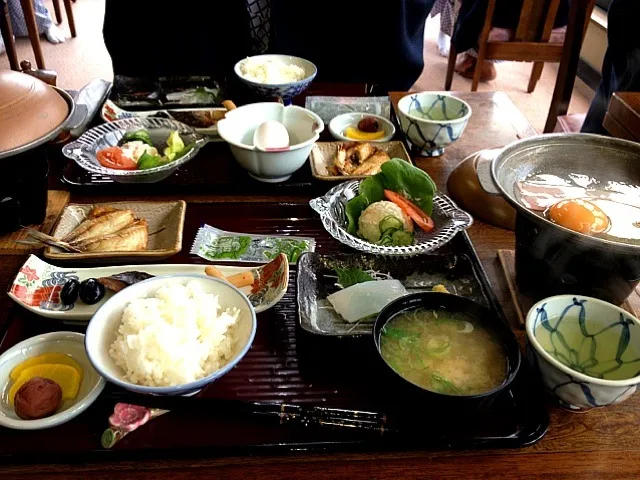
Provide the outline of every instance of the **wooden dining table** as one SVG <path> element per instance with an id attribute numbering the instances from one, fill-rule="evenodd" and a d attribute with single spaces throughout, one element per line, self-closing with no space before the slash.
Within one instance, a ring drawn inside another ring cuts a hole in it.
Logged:
<path id="1" fill-rule="evenodd" d="M 640 92 L 614 92 L 610 101 L 603 123 L 604 127 L 612 136 L 636 142 L 640 141 Z"/>
<path id="2" fill-rule="evenodd" d="M 613 479 L 640 478 L 640 396 L 636 395 L 621 404 L 582 413 L 568 412 L 547 399 L 550 421 L 548 432 L 536 443 L 520 448 L 437 449 L 384 452 L 361 449 L 357 451 L 308 451 L 304 447 L 290 448 L 288 452 L 275 455 L 250 454 L 239 456 L 220 456 L 213 449 L 209 454 L 186 458 L 179 455 L 153 459 L 133 458 L 115 461 L 86 461 L 82 457 L 56 462 L 48 458 L 46 462 L 39 459 L 39 445 L 34 442 L 28 461 L 12 462 L 9 456 L 0 470 L 0 478 L 40 480 L 102 478 L 150 479 L 165 478 L 183 479 L 270 478 L 295 479 L 329 478 L 338 479 L 485 479 L 499 480 L 549 478 L 554 480 Z M 479 149 L 496 147 L 537 134 L 505 92 L 452 92 L 472 105 L 473 113 L 466 132 L 438 158 L 414 157 L 416 164 L 431 176 L 442 191 L 446 190 L 447 177 L 460 161 Z M 514 232 L 475 220 L 468 233 L 499 301 L 519 340 L 524 343 L 524 333 L 518 326 L 513 302 L 497 256 L 497 250 L 514 248 Z M 187 217 L 191 207 L 200 212 L 221 202 L 271 202 L 275 204 L 307 203 L 317 192 L 305 192 L 269 194 L 200 193 L 173 195 L 156 195 L 154 200 L 183 198 L 188 202 Z M 5 291 L 25 258 L 24 253 L 0 256 L 0 291 Z M 0 304 L 0 330 L 17 307 L 4 298 Z M 3 448 L 1 443 L 28 439 L 29 432 L 17 432 L 5 435 L 0 432 L 0 454 Z M 95 195 L 71 192 L 71 202 L 97 201 Z M 99 201 L 121 200 L 127 196 L 110 194 L 99 197 Z M 64 442 L 65 438 L 57 437 L 53 429 L 49 441 Z M 397 102 L 403 93 L 390 93 L 391 102 Z M 162 430 L 156 430 L 154 435 L 163 436 Z M 438 411 L 430 411 L 428 415 L 438 415 Z M 210 433 L 224 435 L 224 431 Z"/>

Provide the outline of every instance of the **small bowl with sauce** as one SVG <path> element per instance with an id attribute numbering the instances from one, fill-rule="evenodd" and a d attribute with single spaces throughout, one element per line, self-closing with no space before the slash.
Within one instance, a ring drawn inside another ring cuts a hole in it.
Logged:
<path id="1" fill-rule="evenodd" d="M 406 397 L 418 400 L 439 402 L 443 407 L 460 406 L 480 409 L 490 406 L 498 395 L 512 382 L 520 368 L 521 356 L 519 345 L 515 336 L 506 322 L 496 317 L 489 309 L 470 299 L 449 293 L 433 292 L 420 292 L 401 297 L 387 305 L 378 316 L 374 325 L 373 335 L 374 343 L 388 378 L 397 388 L 406 392 Z"/>
<path id="2" fill-rule="evenodd" d="M 395 126 L 388 120 L 382 116 L 364 113 L 345 113 L 336 116 L 329 122 L 329 129 L 333 137 L 337 140 L 343 141 L 380 142 L 388 142 L 395 136 Z"/>
<path id="3" fill-rule="evenodd" d="M 599 299 L 577 295 L 558 295 L 541 300 L 530 309 L 526 318 L 527 359 L 540 374 L 545 388 L 564 407 L 573 411 L 581 411 L 616 404 L 628 399 L 637 389 L 640 382 L 640 321 L 623 309 Z"/>

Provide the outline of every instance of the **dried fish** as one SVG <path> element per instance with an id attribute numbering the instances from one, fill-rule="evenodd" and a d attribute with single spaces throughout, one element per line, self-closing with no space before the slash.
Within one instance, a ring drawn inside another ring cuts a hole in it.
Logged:
<path id="1" fill-rule="evenodd" d="M 103 285 L 107 289 L 117 292 L 129 286 L 147 279 L 155 277 L 154 276 L 144 272 L 136 271 L 128 271 L 118 274 L 112 275 L 108 277 L 103 277 L 97 278 L 97 281 Z"/>
<path id="2" fill-rule="evenodd" d="M 71 245 L 85 252 L 138 251 L 146 250 L 148 243 L 148 227 L 147 220 L 138 220 L 125 228 L 111 234 L 94 238 L 81 242 L 73 242 Z"/>
<path id="3" fill-rule="evenodd" d="M 390 159 L 387 153 L 376 147 L 368 143 L 363 143 L 359 142 L 352 145 L 346 144 L 339 145 L 332 166 L 329 170 L 333 175 L 372 175 L 380 172 L 380 165 Z"/>
<path id="4" fill-rule="evenodd" d="M 62 238 L 64 242 L 75 243 L 114 233 L 126 227 L 135 221 L 135 217 L 132 210 L 117 210 L 117 211 L 109 213 L 90 219 L 84 221 L 74 230 L 66 236 Z"/>
<path id="5" fill-rule="evenodd" d="M 118 209 L 114 207 L 108 206 L 94 206 L 91 210 L 88 215 L 88 218 L 96 218 L 106 214 L 111 213 L 118 211 Z"/>

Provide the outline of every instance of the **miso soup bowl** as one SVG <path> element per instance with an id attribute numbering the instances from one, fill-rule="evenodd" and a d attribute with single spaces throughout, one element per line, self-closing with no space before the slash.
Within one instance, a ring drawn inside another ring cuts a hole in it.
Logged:
<path id="1" fill-rule="evenodd" d="M 420 292 L 401 297 L 387 305 L 380 313 L 375 322 L 373 332 L 373 340 L 389 384 L 394 386 L 395 391 L 399 390 L 405 393 L 407 398 L 412 398 L 419 402 L 426 401 L 432 402 L 445 407 L 468 407 L 476 409 L 488 408 L 494 401 L 512 382 L 519 370 L 521 362 L 521 355 L 518 341 L 507 323 L 499 318 L 487 308 L 472 300 L 452 294 L 436 292 Z M 452 313 L 462 313 L 471 317 L 480 325 L 492 333 L 495 339 L 502 345 L 507 365 L 505 379 L 501 384 L 492 390 L 480 394 L 470 395 L 451 395 L 426 389 L 407 380 L 394 370 L 384 359 L 380 351 L 380 339 L 382 331 L 385 325 L 400 313 L 414 311 L 418 309 L 442 309 Z"/>
<path id="2" fill-rule="evenodd" d="M 413 146 L 420 150 L 421 155 L 425 156 L 434 157 L 442 155 L 446 147 L 458 140 L 464 131 L 471 116 L 472 110 L 469 104 L 460 99 L 445 93 L 427 92 L 409 94 L 400 99 L 398 103 L 398 119 L 403 132 Z"/>
<path id="3" fill-rule="evenodd" d="M 640 356 L 640 321 L 621 308 L 595 298 L 576 295 L 558 295 L 541 300 L 530 309 L 526 318 L 527 359 L 539 373 L 546 389 L 562 406 L 571 410 L 580 411 L 621 403 L 635 393 L 640 383 L 640 361 L 632 362 Z M 633 365 L 633 375 L 623 379 L 610 378 L 626 363 Z M 566 335 L 567 328 L 572 328 L 578 335 Z M 565 363 L 558 361 L 557 356 L 562 356 Z"/>

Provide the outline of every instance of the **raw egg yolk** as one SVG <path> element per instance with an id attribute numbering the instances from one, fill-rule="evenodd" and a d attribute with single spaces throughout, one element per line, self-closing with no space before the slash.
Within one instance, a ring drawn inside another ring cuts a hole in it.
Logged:
<path id="1" fill-rule="evenodd" d="M 548 214 L 549 219 L 557 224 L 574 231 L 585 234 L 598 233 L 604 232 L 609 227 L 609 220 L 606 214 L 597 206 L 589 201 L 578 199 L 564 200 L 557 203 L 550 207 Z"/>

